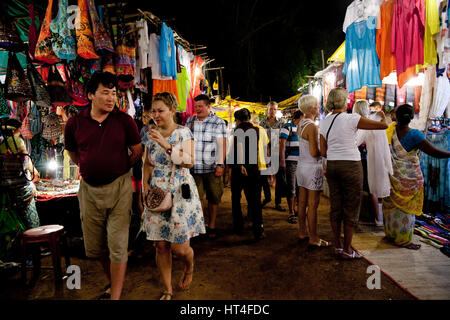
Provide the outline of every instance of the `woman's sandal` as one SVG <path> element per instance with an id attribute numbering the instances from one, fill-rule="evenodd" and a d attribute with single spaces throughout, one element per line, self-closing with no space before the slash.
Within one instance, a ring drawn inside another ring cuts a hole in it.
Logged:
<path id="1" fill-rule="evenodd" d="M 170 293 L 166 291 L 165 290 L 162 294 L 161 298 L 158 300 L 172 300 L 173 294 L 174 293 Z"/>
<path id="2" fill-rule="evenodd" d="M 341 258 L 344 260 L 357 259 L 359 259 L 363 257 L 363 255 L 358 252 L 354 250 L 353 249 L 351 255 L 343 250 L 341 254 Z"/>
<path id="3" fill-rule="evenodd" d="M 309 243 L 308 246 L 309 249 L 323 248 L 331 246 L 331 243 L 322 239 L 319 239 L 319 242 L 314 244 L 313 243 Z"/>
<path id="4" fill-rule="evenodd" d="M 340 256 L 342 254 L 343 250 L 343 248 L 336 248 L 334 249 L 334 253 L 336 256 Z"/>

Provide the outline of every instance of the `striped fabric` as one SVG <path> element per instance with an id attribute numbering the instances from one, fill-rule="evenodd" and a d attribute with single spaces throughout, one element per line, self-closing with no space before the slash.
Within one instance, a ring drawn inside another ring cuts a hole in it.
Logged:
<path id="1" fill-rule="evenodd" d="M 376 95 L 375 100 L 380 102 L 384 104 L 386 92 L 386 84 L 383 84 L 382 87 L 377 87 L 376 90 Z"/>

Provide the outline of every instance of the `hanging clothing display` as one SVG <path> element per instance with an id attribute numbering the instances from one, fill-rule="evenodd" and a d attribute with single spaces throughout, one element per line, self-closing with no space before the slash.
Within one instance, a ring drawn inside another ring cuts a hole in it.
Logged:
<path id="1" fill-rule="evenodd" d="M 436 79 L 436 84 L 434 88 L 433 101 L 429 114 L 429 118 L 434 118 L 441 117 L 444 113 L 448 106 L 450 102 L 450 85 L 449 80 L 446 75 L 445 71 L 444 74 Z"/>
<path id="2" fill-rule="evenodd" d="M 400 74 L 406 71 L 409 66 L 422 65 L 424 60 L 423 41 L 423 36 L 425 31 L 425 27 L 424 23 L 425 19 L 425 11 L 424 0 L 396 0 L 392 24 L 391 52 L 395 54 L 396 60 L 396 69 L 399 87 L 403 87 L 405 80 L 400 78 Z"/>
<path id="3" fill-rule="evenodd" d="M 395 105 L 396 101 L 396 85 L 387 84 L 386 86 L 385 105 L 385 109 L 388 110 L 388 111 L 393 109 Z"/>
<path id="4" fill-rule="evenodd" d="M 385 100 L 386 88 L 386 84 L 382 84 L 382 86 L 376 88 L 376 93 L 375 100 L 381 102 L 383 104 Z"/>
<path id="5" fill-rule="evenodd" d="M 200 84 L 200 80 L 204 79 L 204 75 L 202 69 L 202 68 L 204 64 L 204 60 L 199 56 L 195 56 L 191 63 L 191 77 L 192 81 L 191 83 L 193 92 L 193 96 L 194 98 L 199 95 L 201 94 Z"/>
<path id="6" fill-rule="evenodd" d="M 176 57 L 176 49 L 174 41 L 173 32 L 171 28 L 167 27 L 167 25 L 163 22 L 161 27 L 161 31 L 159 47 L 159 56 L 161 64 L 161 74 L 165 76 L 171 76 L 175 81 L 177 76 Z"/>
<path id="7" fill-rule="evenodd" d="M 190 83 L 186 68 L 185 67 L 181 67 L 181 73 L 178 74 L 177 79 L 177 87 L 179 98 L 179 106 L 177 110 L 181 111 L 185 111 L 187 106 L 187 101 L 191 86 L 190 87 Z"/>
<path id="8" fill-rule="evenodd" d="M 437 64 L 437 57 L 436 46 L 434 38 L 435 35 L 440 32 L 439 16 L 438 7 L 438 0 L 425 0 L 425 22 L 424 45 L 424 63 L 428 64 L 433 66 Z"/>
<path id="9" fill-rule="evenodd" d="M 433 99 L 433 93 L 435 85 L 436 79 L 436 67 L 429 66 L 424 73 L 424 83 L 422 87 L 420 99 L 420 106 L 419 117 L 417 127 L 418 130 L 423 131 L 425 130 L 428 118 L 430 108 L 432 107 Z"/>
<path id="10" fill-rule="evenodd" d="M 398 85 L 396 88 L 396 105 L 399 106 L 406 103 L 406 93 L 407 89 L 405 86 L 402 88 L 401 89 Z"/>
<path id="11" fill-rule="evenodd" d="M 395 55 L 391 53 L 392 23 L 393 14 L 394 12 L 395 0 L 387 0 L 389 1 L 384 1 L 381 5 L 377 21 L 376 44 L 376 48 L 378 56 L 380 60 L 380 75 L 381 79 L 387 77 L 391 72 L 395 70 L 396 66 L 395 61 Z"/>
<path id="12" fill-rule="evenodd" d="M 161 80 L 172 80 L 172 77 L 164 76 L 161 73 L 161 64 L 159 54 L 160 56 L 160 49 L 159 51 L 160 41 L 160 36 L 159 36 L 154 33 L 153 32 L 150 36 L 150 62 L 151 62 L 150 66 L 152 70 L 152 79 Z"/>
<path id="13" fill-rule="evenodd" d="M 179 98 L 177 86 L 177 80 L 162 80 L 154 79 L 153 82 L 153 95 L 158 94 L 156 93 L 168 92 L 173 93 L 177 99 L 178 103 L 180 101 Z"/>
<path id="14" fill-rule="evenodd" d="M 348 92 L 352 92 L 359 89 L 364 86 L 375 87 L 380 87 L 382 84 L 380 74 L 380 65 L 376 50 L 376 28 L 370 28 L 367 21 L 359 21 L 351 24 L 347 29 L 345 47 L 345 63 L 343 71 L 346 75 Z"/>
<path id="15" fill-rule="evenodd" d="M 352 23 L 367 20 L 371 17 L 377 17 L 380 9 L 380 4 L 382 0 L 354 0 L 347 8 L 343 26 L 343 32 L 346 33 L 348 28 Z M 371 21 L 374 22 L 374 20 Z"/>

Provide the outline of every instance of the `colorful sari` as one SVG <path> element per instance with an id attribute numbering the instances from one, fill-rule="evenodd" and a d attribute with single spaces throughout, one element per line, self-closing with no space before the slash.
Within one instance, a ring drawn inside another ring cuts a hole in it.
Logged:
<path id="1" fill-rule="evenodd" d="M 420 165 L 420 161 L 417 154 L 417 149 L 407 152 L 403 147 L 397 136 L 396 131 L 394 126 L 390 143 L 391 156 L 394 175 L 389 175 L 391 186 L 390 196 L 383 199 L 384 229 L 386 237 L 397 245 L 406 246 L 412 243 L 412 240 L 416 215 L 418 216 L 422 214 L 424 195 L 424 180 Z"/>

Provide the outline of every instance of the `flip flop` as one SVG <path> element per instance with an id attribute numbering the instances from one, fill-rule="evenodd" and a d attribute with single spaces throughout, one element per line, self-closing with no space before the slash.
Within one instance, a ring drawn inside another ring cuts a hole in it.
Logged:
<path id="1" fill-rule="evenodd" d="M 336 248 L 334 249 L 334 253 L 336 256 L 340 256 L 342 254 L 343 250 L 343 248 Z"/>
<path id="2" fill-rule="evenodd" d="M 319 239 L 319 242 L 315 244 L 309 243 L 308 246 L 309 249 L 324 248 L 331 246 L 331 242 L 326 241 L 322 239 Z"/>
<path id="3" fill-rule="evenodd" d="M 354 250 L 353 249 L 351 254 L 350 254 L 344 251 L 342 251 L 341 256 L 342 259 L 345 260 L 360 259 L 364 256 L 358 252 Z"/>
<path id="4" fill-rule="evenodd" d="M 165 290 L 162 294 L 162 295 L 159 300 L 172 300 L 173 294 L 174 293 L 170 293 L 166 291 Z M 168 298 L 168 299 L 166 298 L 167 296 Z"/>

